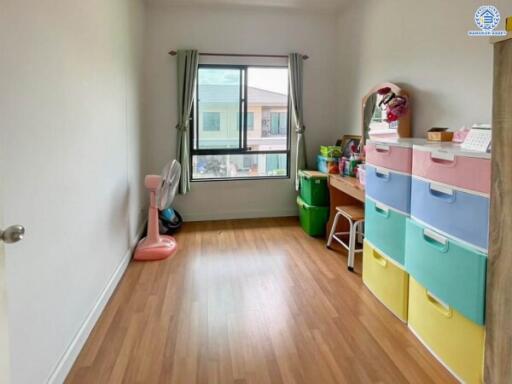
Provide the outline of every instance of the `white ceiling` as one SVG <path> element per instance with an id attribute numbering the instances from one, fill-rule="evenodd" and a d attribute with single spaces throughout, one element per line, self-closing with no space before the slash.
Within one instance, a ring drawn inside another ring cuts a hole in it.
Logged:
<path id="1" fill-rule="evenodd" d="M 306 9 L 326 11 L 338 11 L 350 0 L 146 0 L 147 3 L 152 4 L 183 5 L 203 5 L 215 6 L 256 7 L 271 7 L 295 9 Z"/>

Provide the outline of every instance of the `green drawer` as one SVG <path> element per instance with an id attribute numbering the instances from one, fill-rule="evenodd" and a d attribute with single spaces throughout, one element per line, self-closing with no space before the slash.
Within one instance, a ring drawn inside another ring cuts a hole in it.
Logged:
<path id="1" fill-rule="evenodd" d="M 450 239 L 439 233 L 423 226 L 415 220 L 407 219 L 406 248 L 407 255 L 405 265 L 408 272 L 423 286 L 444 302 L 449 305 L 474 322 L 480 325 L 484 325 L 485 301 L 486 271 L 487 259 L 486 255 L 471 247 Z"/>
<path id="2" fill-rule="evenodd" d="M 365 204 L 365 237 L 372 245 L 399 264 L 404 266 L 405 252 L 405 244 L 406 216 L 387 206 L 367 197 Z"/>

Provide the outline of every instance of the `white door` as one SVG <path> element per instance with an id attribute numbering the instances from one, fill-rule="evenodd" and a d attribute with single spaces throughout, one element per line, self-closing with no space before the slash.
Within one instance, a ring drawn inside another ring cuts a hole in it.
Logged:
<path id="1" fill-rule="evenodd" d="M 8 334 L 6 290 L 5 255 L 4 242 L 13 244 L 22 239 L 24 234 L 24 228 L 18 225 L 12 226 L 3 230 L 2 229 L 1 211 L 0 214 L 0 383 L 9 383 L 9 357 Z"/>
<path id="2" fill-rule="evenodd" d="M 8 334 L 6 291 L 5 255 L 4 242 L 11 243 L 15 243 L 23 238 L 24 230 L 22 226 L 12 226 L 4 230 L 1 229 L 2 222 L 1 217 L 1 210 L 0 213 L 0 383 L 9 383 L 9 357 Z"/>

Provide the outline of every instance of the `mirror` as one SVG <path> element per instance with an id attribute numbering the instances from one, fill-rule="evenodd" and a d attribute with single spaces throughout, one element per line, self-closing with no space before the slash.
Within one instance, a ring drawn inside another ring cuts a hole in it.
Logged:
<path id="1" fill-rule="evenodd" d="M 362 115 L 362 136 L 364 141 L 370 138 L 379 139 L 390 139 L 407 137 L 411 137 L 410 118 L 410 97 L 406 92 L 396 85 L 391 83 L 383 83 L 371 89 L 369 93 L 363 98 Z"/>

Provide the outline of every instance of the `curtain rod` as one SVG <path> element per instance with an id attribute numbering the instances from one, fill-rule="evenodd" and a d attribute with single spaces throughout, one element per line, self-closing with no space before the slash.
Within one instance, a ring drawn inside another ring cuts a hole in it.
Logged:
<path id="1" fill-rule="evenodd" d="M 246 54 L 224 53 L 206 53 L 200 52 L 199 55 L 204 56 L 222 56 L 243 57 L 255 57 L 276 58 L 288 58 L 288 56 L 286 55 L 280 55 L 258 54 Z M 173 50 L 168 53 L 172 56 L 178 55 L 177 54 L 177 52 Z M 306 55 L 303 55 L 303 59 L 306 60 L 310 57 Z"/>

